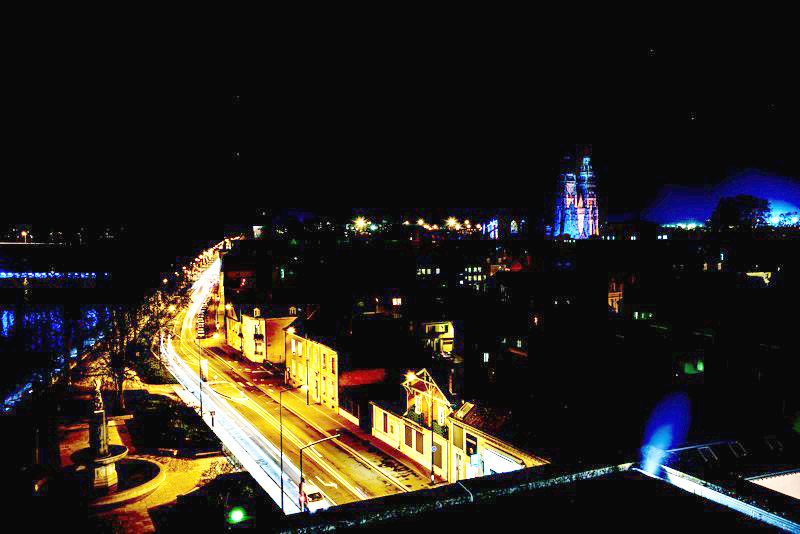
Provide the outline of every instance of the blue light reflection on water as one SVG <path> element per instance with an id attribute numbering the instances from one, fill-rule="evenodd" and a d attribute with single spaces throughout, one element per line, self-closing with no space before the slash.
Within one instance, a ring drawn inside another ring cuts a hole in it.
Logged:
<path id="1" fill-rule="evenodd" d="M 33 369 L 30 378 L 22 380 L 22 386 L 15 385 L 15 390 L 7 394 L 3 400 L 3 408 L 6 412 L 29 391 L 37 380 L 48 380 L 51 374 L 61 372 L 69 359 L 77 358 L 79 350 L 90 347 L 96 340 L 103 337 L 102 332 L 97 331 L 109 314 L 109 307 L 104 305 L 82 306 L 75 310 L 67 310 L 63 305 L 45 305 L 29 306 L 23 311 L 12 306 L 0 305 L 0 342 L 8 341 L 13 343 L 12 338 L 16 338 L 23 353 L 49 353 L 53 355 L 48 368 Z M 23 366 L 29 363 L 25 358 L 19 364 Z M 68 352 L 67 347 L 73 346 Z"/>
<path id="2" fill-rule="evenodd" d="M 653 410 L 646 426 L 642 450 L 642 469 L 651 474 L 656 475 L 665 458 L 667 450 L 683 443 L 687 436 L 690 423 L 690 402 L 688 397 L 684 392 L 668 394 Z"/>

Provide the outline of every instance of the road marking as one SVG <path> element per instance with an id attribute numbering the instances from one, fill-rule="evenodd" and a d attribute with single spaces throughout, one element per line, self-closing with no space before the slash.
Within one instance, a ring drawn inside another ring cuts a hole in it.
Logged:
<path id="1" fill-rule="evenodd" d="M 327 487 L 331 487 L 336 488 L 338 489 L 338 485 L 336 483 L 330 482 L 332 483 L 327 483 L 322 480 L 319 476 L 315 476 L 315 477 L 323 486 Z"/>
<path id="2" fill-rule="evenodd" d="M 342 476 L 338 471 L 323 460 L 321 455 L 316 451 L 313 452 L 320 458 L 313 461 L 338 480 L 352 493 L 357 497 L 363 500 L 368 498 L 363 492 L 356 488 L 345 479 Z M 187 313 L 184 319 L 184 326 L 180 333 L 180 348 L 185 351 L 194 355 L 199 358 L 201 354 L 186 342 L 186 325 L 191 323 L 193 318 Z M 278 429 L 278 423 L 273 416 L 267 412 L 254 400 L 245 395 L 243 396 L 252 404 L 254 409 L 269 423 L 276 429 Z M 198 344 L 197 345 L 203 354 L 215 361 L 219 360 L 230 368 L 236 373 L 236 368 L 218 355 L 208 351 Z M 288 439 L 299 447 L 304 446 L 293 433 L 289 431 L 284 427 L 284 434 Z M 262 434 L 262 438 L 269 440 Z M 330 502 L 334 502 L 329 498 L 326 496 Z M 321 433 L 326 436 L 325 432 Z"/>

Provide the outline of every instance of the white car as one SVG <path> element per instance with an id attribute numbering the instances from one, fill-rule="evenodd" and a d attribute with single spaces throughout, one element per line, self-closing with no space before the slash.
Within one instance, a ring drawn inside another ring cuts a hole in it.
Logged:
<path id="1" fill-rule="evenodd" d="M 328 509 L 329 504 L 321 492 L 315 485 L 304 483 L 304 489 L 307 499 L 306 505 L 310 513 L 314 513 L 320 510 Z"/>

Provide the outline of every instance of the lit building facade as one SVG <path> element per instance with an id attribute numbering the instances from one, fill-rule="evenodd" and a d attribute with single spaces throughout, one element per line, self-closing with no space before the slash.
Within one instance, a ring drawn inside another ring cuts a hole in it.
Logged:
<path id="1" fill-rule="evenodd" d="M 431 469 L 436 476 L 449 482 L 518 470 L 548 464 L 548 460 L 523 451 L 499 438 L 496 434 L 507 420 L 507 414 L 496 410 L 465 403 L 455 412 L 453 402 L 437 384 L 431 373 L 424 369 L 418 372 L 408 374 L 403 384 L 406 391 L 405 412 L 401 415 L 396 408 L 372 402 L 373 416 L 372 436 L 376 437 L 424 467 Z"/>
<path id="2" fill-rule="evenodd" d="M 576 165 L 571 158 L 563 162 L 560 176 L 559 193 L 556 202 L 555 222 L 553 232 L 554 237 L 563 236 L 575 239 L 584 239 L 599 235 L 599 215 L 595 187 L 595 177 L 591 163 L 591 157 L 587 150 Z"/>
<path id="3" fill-rule="evenodd" d="M 312 402 L 325 406 L 338 412 L 338 353 L 326 345 L 305 338 L 295 333 L 290 332 L 288 328 L 285 333 L 286 373 L 286 382 L 295 388 L 305 385 L 309 386 L 309 397 Z"/>

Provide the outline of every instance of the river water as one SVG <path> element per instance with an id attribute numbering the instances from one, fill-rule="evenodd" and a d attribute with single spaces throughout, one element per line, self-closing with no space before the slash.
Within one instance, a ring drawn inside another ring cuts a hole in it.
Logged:
<path id="1" fill-rule="evenodd" d="M 12 304 L 0 303 L 0 353 L 4 361 L 3 371 L 0 375 L 0 399 L 3 411 L 8 412 L 31 392 L 36 383 L 48 384 L 54 381 L 70 362 L 74 361 L 102 335 L 99 328 L 108 312 L 108 305 L 76 301 L 73 297 L 66 302 L 33 303 L 24 301 Z"/>

